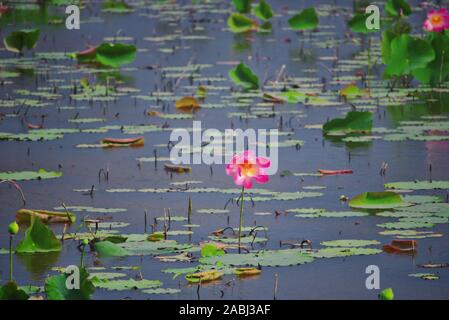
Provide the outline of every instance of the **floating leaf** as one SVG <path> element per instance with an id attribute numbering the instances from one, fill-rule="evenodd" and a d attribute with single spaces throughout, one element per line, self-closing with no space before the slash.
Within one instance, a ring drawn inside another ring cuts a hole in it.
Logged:
<path id="1" fill-rule="evenodd" d="M 323 125 L 323 130 L 326 135 L 333 136 L 340 136 L 349 134 L 354 133 L 367 133 L 371 131 L 372 127 L 372 116 L 371 112 L 366 112 L 352 111 L 347 114 L 345 118 L 339 118 L 331 120 Z"/>
<path id="2" fill-rule="evenodd" d="M 33 215 L 31 218 L 31 223 L 30 227 L 26 230 L 24 239 L 17 245 L 16 249 L 16 253 L 31 253 L 46 252 L 59 251 L 63 248 L 60 242 L 56 237 L 52 230 L 47 227 L 41 220 Z"/>
<path id="3" fill-rule="evenodd" d="M 236 10 L 241 13 L 249 13 L 251 9 L 251 1 L 253 0 L 232 0 L 233 5 L 234 5 Z"/>
<path id="4" fill-rule="evenodd" d="M 238 13 L 232 13 L 228 19 L 227 22 L 232 32 L 237 33 L 247 32 L 248 31 L 255 30 L 257 27 L 254 20 L 242 14 Z"/>
<path id="5" fill-rule="evenodd" d="M 404 201 L 398 193 L 392 192 L 366 192 L 356 196 L 350 200 L 349 205 L 351 208 L 368 209 L 389 209 L 393 208 L 410 206 L 411 204 Z"/>
<path id="6" fill-rule="evenodd" d="M 303 11 L 289 19 L 288 22 L 290 27 L 295 30 L 303 30 L 314 29 L 318 26 L 319 22 L 319 19 L 317 14 L 314 8 L 308 8 L 303 10 Z"/>
<path id="7" fill-rule="evenodd" d="M 102 43 L 100 46 L 94 47 L 88 49 L 82 52 L 75 54 L 75 56 L 79 61 L 84 62 L 98 62 L 103 65 L 112 67 L 116 68 L 122 65 L 131 63 L 134 61 L 136 54 L 136 47 L 132 45 L 123 44 L 119 43 Z"/>
<path id="8" fill-rule="evenodd" d="M 210 257 L 221 256 L 225 254 L 225 251 L 222 249 L 213 244 L 207 243 L 209 244 L 205 244 L 201 249 L 201 257 Z"/>
<path id="9" fill-rule="evenodd" d="M 260 0 L 258 4 L 254 9 L 254 12 L 256 16 L 262 20 L 268 20 L 273 16 L 273 12 L 271 6 L 264 0 Z"/>
<path id="10" fill-rule="evenodd" d="M 259 80 L 258 78 L 253 72 L 250 68 L 243 63 L 240 63 L 238 66 L 233 69 L 229 71 L 229 77 L 233 80 L 235 84 L 243 86 L 246 89 L 258 89 L 259 87 Z"/>
<path id="11" fill-rule="evenodd" d="M 17 53 L 21 53 L 23 50 L 25 48 L 29 50 L 33 49 L 36 45 L 39 38 L 40 33 L 40 29 L 23 29 L 18 31 L 14 31 L 7 36 L 4 40 L 4 44 L 6 49 L 13 52 Z"/>
<path id="12" fill-rule="evenodd" d="M 449 181 L 421 181 L 415 180 L 417 181 L 403 182 L 399 182 L 387 183 L 383 186 L 388 189 L 412 190 L 422 190 L 445 189 L 449 189 Z"/>
<path id="13" fill-rule="evenodd" d="M 434 224 L 423 222 L 397 221 L 399 222 L 394 222 L 379 224 L 377 224 L 377 226 L 382 228 L 389 229 L 406 229 L 427 228 L 431 228 L 435 226 Z"/>
<path id="14" fill-rule="evenodd" d="M 382 252 L 382 250 L 371 248 L 348 247 L 329 247 L 327 248 L 322 248 L 317 251 L 312 253 L 311 255 L 316 258 L 327 258 L 342 257 L 358 255 L 370 255 L 377 254 Z"/>
<path id="15" fill-rule="evenodd" d="M 262 270 L 255 268 L 237 268 L 236 267 L 235 272 L 239 277 L 244 277 L 257 275 L 261 274 Z"/>
<path id="16" fill-rule="evenodd" d="M 435 274 L 431 273 L 413 273 L 408 275 L 409 277 L 420 278 L 426 280 L 438 280 L 439 278 L 439 276 Z"/>
<path id="17" fill-rule="evenodd" d="M 109 241 L 102 241 L 100 242 L 96 242 L 95 245 L 95 250 L 101 258 L 102 257 L 119 257 L 131 255 L 129 254 L 131 253 L 116 244 Z"/>
<path id="18" fill-rule="evenodd" d="M 334 240 L 332 241 L 327 241 L 321 242 L 321 246 L 322 245 L 330 247 L 361 247 L 380 244 L 381 243 L 375 240 Z"/>
<path id="19" fill-rule="evenodd" d="M 182 110 L 185 111 L 191 111 L 200 108 L 199 102 L 193 97 L 184 97 L 176 101 L 176 109 Z"/>
<path id="20" fill-rule="evenodd" d="M 140 280 L 131 279 L 121 280 L 104 280 L 93 278 L 92 281 L 94 283 L 95 287 L 104 289 L 109 290 L 116 290 L 121 291 L 128 290 L 149 289 L 156 288 L 162 286 L 162 282 L 158 280 L 148 280 L 144 279 Z"/>
<path id="21" fill-rule="evenodd" d="M 47 171 L 43 169 L 40 169 L 36 172 L 32 171 L 12 172 L 0 172 L 0 180 L 14 180 L 19 181 L 24 180 L 47 179 L 58 178 L 62 176 L 62 172 L 59 172 Z"/>
<path id="22" fill-rule="evenodd" d="M 186 275 L 185 277 L 188 282 L 195 283 L 200 283 L 212 281 L 220 279 L 224 273 L 216 270 L 209 270 L 207 271 L 199 272 L 191 274 Z"/>
<path id="23" fill-rule="evenodd" d="M 255 266 L 253 267 L 262 266 L 289 266 L 298 265 L 311 262 L 314 260 L 310 255 L 298 249 L 288 249 L 284 250 L 270 250 L 255 252 L 244 254 L 225 254 L 224 256 L 216 257 L 206 257 L 200 259 L 200 263 L 216 265 L 217 263 L 228 266 Z"/>

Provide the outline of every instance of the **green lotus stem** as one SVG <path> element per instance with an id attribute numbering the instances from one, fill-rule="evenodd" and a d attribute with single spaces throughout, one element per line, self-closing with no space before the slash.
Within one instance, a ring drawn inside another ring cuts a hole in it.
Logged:
<path id="1" fill-rule="evenodd" d="M 368 43 L 368 62 L 367 79 L 368 89 L 370 88 L 370 84 L 371 68 L 371 38 L 369 38 Z"/>
<path id="2" fill-rule="evenodd" d="M 12 243 L 13 235 L 10 235 L 9 250 L 9 260 L 10 266 L 9 281 L 12 282 L 13 280 L 13 267 L 12 250 Z"/>
<path id="3" fill-rule="evenodd" d="M 241 236 L 243 220 L 243 216 L 244 200 L 244 186 L 242 186 L 241 198 L 240 213 L 239 233 L 238 236 L 238 252 L 240 255 L 241 251 Z"/>
<path id="4" fill-rule="evenodd" d="M 82 269 L 84 265 L 84 261 L 85 249 L 86 245 L 83 244 L 82 249 L 81 258 L 80 265 Z"/>

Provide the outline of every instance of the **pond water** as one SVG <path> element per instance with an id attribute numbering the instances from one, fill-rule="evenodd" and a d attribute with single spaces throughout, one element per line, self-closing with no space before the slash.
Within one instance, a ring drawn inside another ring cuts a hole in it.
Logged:
<path id="1" fill-rule="evenodd" d="M 245 202 L 244 226 L 264 226 L 268 231 L 257 231 L 257 237 L 267 239 L 253 244 L 252 250 L 279 250 L 281 242 L 296 243 L 309 239 L 314 249 L 324 248 L 320 242 L 343 239 L 378 240 L 371 248 L 380 249 L 396 237 L 377 225 L 398 220 L 371 212 L 367 215 L 352 217 L 298 217 L 288 209 L 311 208 L 333 211 L 351 211 L 347 202 L 339 200 L 342 195 L 351 198 L 363 192 L 385 190 L 384 183 L 420 180 L 449 180 L 449 140 L 387 139 L 400 126 L 413 125 L 412 121 L 432 123 L 449 120 L 448 89 L 444 87 L 417 100 L 406 96 L 410 89 L 397 88 L 390 92 L 382 78 L 383 67 L 380 52 L 380 33 L 364 36 L 352 34 L 345 23 L 353 14 L 353 1 L 270 1 L 274 12 L 272 33 L 232 34 L 225 23 L 233 8 L 227 1 L 129 1 L 134 11 L 127 13 L 103 12 L 100 3 L 88 3 L 81 10 L 81 30 L 67 30 L 62 23 L 47 24 L 43 15 L 63 17 L 63 7 L 42 6 L 39 20 L 13 24 L 0 17 L 1 38 L 19 27 L 38 27 L 42 30 L 36 49 L 20 57 L 0 48 L 0 71 L 16 72 L 13 76 L 3 77 L 0 89 L 0 133 L 28 133 L 27 123 L 44 124 L 44 129 L 67 128 L 80 129 L 57 139 L 42 141 L 0 141 L 0 171 L 62 171 L 62 178 L 18 181 L 25 195 L 27 208 L 53 210 L 65 203 L 68 207 L 121 208 L 118 212 L 76 212 L 78 221 L 67 230 L 74 233 L 84 217 L 126 223 L 113 234 L 149 234 L 155 217 L 164 217 L 164 209 L 169 208 L 172 216 L 187 216 L 189 196 L 193 207 L 191 222 L 197 227 L 185 227 L 187 221 L 171 221 L 170 230 L 193 231 L 184 235 L 168 235 L 168 239 L 195 246 L 209 239 L 215 229 L 239 225 L 239 208 L 235 202 L 227 204 L 225 213 L 205 213 L 200 209 L 223 209 L 230 198 L 239 196 L 238 189 L 226 174 L 224 165 L 192 165 L 191 172 L 181 174 L 165 172 L 164 166 L 170 132 L 161 128 L 192 128 L 192 120 L 201 120 L 203 129 L 253 128 L 276 129 L 282 121 L 280 141 L 301 140 L 303 144 L 279 148 L 279 170 L 266 185 L 254 185 L 255 192 L 260 189 L 285 193 L 304 192 L 305 198 Z M 161 280 L 163 288 L 180 289 L 172 294 L 149 294 L 139 290 L 113 291 L 97 288 L 93 299 L 272 299 L 276 276 L 278 280 L 277 299 L 377 299 L 380 290 L 367 290 L 365 269 L 370 265 L 379 266 L 381 289 L 392 287 L 397 299 L 449 299 L 449 268 L 430 269 L 420 268 L 421 263 L 449 263 L 448 222 L 417 230 L 431 232 L 434 237 L 416 238 L 419 247 L 414 255 L 391 254 L 380 251 L 375 254 L 320 258 L 306 264 L 277 267 L 265 266 L 259 276 L 244 279 L 226 273 L 220 281 L 200 286 L 188 285 L 183 274 L 175 278 L 163 269 L 196 267 L 199 251 L 192 252 L 195 261 L 162 262 L 151 255 L 99 258 L 93 250 L 86 249 L 85 265 L 92 272 L 119 272 L 130 278 Z M 78 240 L 66 240 L 60 253 L 14 254 L 14 278 L 21 285 L 43 286 L 47 276 L 59 274 L 53 269 L 79 263 Z M 83 65 L 61 54 L 80 51 L 104 41 L 115 41 L 135 45 L 138 49 L 135 61 L 114 71 Z M 241 60 L 259 76 L 264 92 L 279 92 L 286 87 L 310 95 L 307 102 L 272 104 L 264 102 L 260 94 L 244 96 L 228 77 L 228 72 Z M 365 142 L 355 142 L 326 138 L 319 126 L 352 110 L 373 112 L 373 128 L 380 128 Z M 8 248 L 7 227 L 22 204 L 19 193 L 5 184 L 0 184 L 0 248 Z M 175 100 L 194 94 L 200 84 L 207 88 L 206 97 L 192 117 L 148 116 L 147 110 L 155 110 L 164 115 L 176 115 Z M 309 6 L 316 7 L 321 22 L 316 31 L 297 32 L 290 29 L 287 21 L 293 14 Z M 145 136 L 145 146 L 141 148 L 83 148 L 79 145 L 96 145 L 104 138 L 127 138 Z M 354 82 L 361 88 L 369 84 L 373 94 L 347 103 L 339 96 L 339 90 Z M 111 95 L 97 94 L 92 98 L 74 97 L 74 85 L 80 93 L 83 77 L 92 85 L 110 86 Z M 416 34 L 420 34 L 425 12 L 416 5 L 421 1 L 411 1 L 416 9 L 411 19 Z M 352 169 L 351 175 L 317 176 L 318 169 Z M 418 190 L 404 195 L 440 195 L 443 203 L 447 201 L 447 190 Z M 1 284 L 8 278 L 9 254 L 0 254 Z M 357 74 L 367 69 L 367 54 L 369 45 L 372 67 L 370 82 L 361 80 Z M 440 280 L 426 280 L 409 276 L 416 273 L 436 273 Z M 183 192 L 186 183 L 191 188 L 217 188 L 216 192 Z M 27 225 L 21 223 L 21 230 L 14 240 L 16 246 L 24 236 Z M 149 188 L 173 188 L 172 192 L 138 192 Z M 63 224 L 50 224 L 56 234 L 62 234 Z M 99 178 L 99 171 L 108 168 L 110 179 Z M 379 174 L 382 163 L 389 163 L 385 175 Z M 154 130 L 138 128 L 126 126 L 154 125 Z M 116 266 L 134 266 L 132 270 L 115 270 Z M 92 196 L 81 190 L 88 189 L 96 187 Z M 150 158 L 154 156 L 155 149 L 159 160 L 156 165 Z M 164 230 L 160 219 L 156 231 Z M 85 131 L 102 127 L 103 132 Z M 222 191 L 235 188 L 236 194 Z M 104 132 L 105 126 L 116 126 Z M 148 225 L 145 229 L 145 210 Z"/>

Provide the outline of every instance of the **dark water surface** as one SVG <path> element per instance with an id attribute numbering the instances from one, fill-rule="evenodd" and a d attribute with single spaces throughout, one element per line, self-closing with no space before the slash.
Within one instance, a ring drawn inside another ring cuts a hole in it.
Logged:
<path id="1" fill-rule="evenodd" d="M 303 140 L 306 144 L 299 150 L 293 147 L 279 149 L 279 171 L 264 188 L 276 191 L 318 191 L 324 196 L 288 201 L 247 202 L 244 225 L 261 225 L 268 228 L 266 244 L 256 244 L 255 248 L 278 249 L 280 241 L 300 242 L 308 238 L 317 248 L 322 241 L 340 239 L 366 239 L 389 243 L 393 237 L 378 234 L 383 230 L 375 225 L 394 220 L 372 215 L 355 218 L 297 218 L 292 214 L 275 216 L 274 212 L 294 208 L 322 208 L 334 211 L 350 210 L 346 203 L 338 201 L 341 195 L 352 197 L 364 191 L 383 191 L 385 182 L 429 179 L 428 167 L 432 163 L 432 178 L 438 180 L 449 180 L 449 142 L 390 141 L 378 140 L 361 144 L 346 144 L 325 139 L 319 129 L 307 129 L 305 125 L 321 124 L 350 110 L 350 106 L 339 101 L 338 92 L 344 85 L 331 82 L 332 76 L 326 69 L 337 67 L 340 60 L 351 60 L 366 49 L 367 40 L 357 36 L 349 39 L 345 21 L 352 13 L 352 1 L 270 1 L 277 15 L 273 19 L 273 32 L 269 34 L 235 35 L 225 29 L 230 7 L 226 1 L 210 1 L 196 9 L 187 0 L 157 8 L 152 1 L 136 2 L 140 7 L 130 14 L 101 13 L 98 3 L 82 10 L 81 30 L 67 31 L 63 25 L 41 25 L 41 39 L 34 52 L 71 52 L 83 50 L 86 44 L 98 44 L 106 37 L 130 37 L 139 50 L 136 60 L 119 71 L 124 81 L 118 86 L 137 88 L 139 92 L 125 95 L 112 102 L 69 101 L 70 88 L 57 90 L 63 96 L 46 107 L 31 107 L 27 112 L 27 122 L 40 124 L 41 116 L 45 114 L 45 128 L 95 128 L 107 125 L 168 124 L 172 127 L 191 127 L 192 120 L 168 120 L 145 116 L 145 110 L 165 107 L 165 113 L 176 113 L 173 101 L 149 101 L 131 97 L 163 90 L 178 80 L 161 76 L 160 69 L 147 66 L 185 66 L 189 64 L 207 64 L 197 80 L 182 78 L 174 96 L 192 95 L 199 84 L 207 84 L 207 78 L 224 78 L 210 84 L 229 88 L 209 91 L 205 104 L 228 104 L 237 100 L 231 96 L 231 83 L 226 74 L 231 67 L 218 61 L 245 61 L 262 80 L 274 81 L 282 65 L 303 91 L 322 89 L 322 77 L 327 81 L 325 97 L 336 104 L 327 106 L 307 106 L 296 104 L 275 106 L 276 110 L 302 112 L 289 123 L 290 114 L 283 116 L 284 130 L 293 130 L 293 139 Z M 203 182 L 192 187 L 234 188 L 232 179 L 225 175 L 224 165 L 214 165 L 212 176 L 208 165 L 194 165 L 191 174 L 169 175 L 163 169 L 163 163 L 143 162 L 139 168 L 137 158 L 152 157 L 154 148 L 160 157 L 168 156 L 167 144 L 170 132 L 145 132 L 145 148 L 95 149 L 75 148 L 79 144 L 95 144 L 105 137 L 131 137 L 118 131 L 105 133 L 71 133 L 58 140 L 35 142 L 0 141 L 0 171 L 55 170 L 62 164 L 63 177 L 49 180 L 20 182 L 27 199 L 27 208 L 52 210 L 62 204 L 106 208 L 126 208 L 127 212 L 108 214 L 114 221 L 130 223 L 119 231 L 126 234 L 144 232 L 144 210 L 148 210 L 148 221 L 164 215 L 164 208 L 170 208 L 173 215 L 187 215 L 188 195 L 192 196 L 194 210 L 192 223 L 200 225 L 191 236 L 173 236 L 179 243 L 206 241 L 212 231 L 221 227 L 238 225 L 239 207 L 230 205 L 228 214 L 205 214 L 194 211 L 202 208 L 223 208 L 230 195 L 217 193 L 109 193 L 105 189 L 128 188 L 168 188 L 171 182 L 195 180 Z M 449 263 L 448 224 L 440 224 L 430 230 L 444 234 L 439 238 L 419 239 L 418 253 L 412 257 L 384 253 L 343 258 L 317 259 L 313 263 L 291 267 L 265 268 L 259 277 L 242 280 L 226 274 L 221 282 L 203 286 L 200 291 L 201 299 L 272 299 L 275 274 L 279 277 L 278 299 L 376 299 L 378 291 L 365 289 L 365 267 L 375 264 L 381 269 L 381 288 L 393 287 L 397 299 L 449 299 L 449 269 L 436 269 L 441 279 L 432 281 L 409 277 L 410 273 L 429 272 L 416 266 L 426 262 Z M 130 297 L 136 299 L 197 299 L 197 286 L 187 286 L 183 276 L 173 279 L 161 269 L 193 266 L 197 263 L 161 262 L 150 256 L 97 260 L 92 252 L 87 252 L 87 266 L 141 266 L 141 271 L 121 271 L 133 277 L 141 273 L 144 279 L 160 279 L 166 288 L 181 288 L 181 294 L 150 295 L 135 291 L 109 291 L 98 289 L 93 297 L 97 299 L 116 299 Z M 38 60 L 34 74 L 16 77 L 0 88 L 0 98 L 17 97 L 16 89 L 36 90 L 36 86 L 70 85 L 87 75 L 84 67 L 73 73 L 76 63 L 72 60 Z M 78 263 L 80 255 L 75 241 L 65 241 L 62 253 L 14 257 L 14 275 L 18 283 L 42 286 L 46 277 L 56 273 L 50 268 Z M 387 106 L 380 104 L 374 111 L 374 127 L 395 128 L 402 120 L 419 120 L 422 115 L 448 116 L 447 98 L 436 94 L 435 101 L 421 103 L 415 106 Z M 221 108 L 203 108 L 194 115 L 204 128 L 228 129 L 232 124 L 237 128 L 277 128 L 281 117 L 242 120 L 228 115 L 232 112 L 246 112 L 248 107 L 225 106 Z M 7 226 L 21 206 L 20 196 L 2 183 L 0 187 L 0 248 L 8 248 Z M 287 20 L 293 13 L 310 5 L 314 5 L 321 14 L 319 32 L 296 33 L 288 29 Z M 296 173 L 314 173 L 319 169 L 354 169 L 354 175 L 321 177 L 311 176 L 295 176 L 281 177 L 279 173 L 286 170 Z M 27 129 L 21 120 L 26 108 L 21 108 L 18 117 L 6 117 L 0 120 L 0 132 L 26 133 Z M 145 41 L 145 37 L 162 37 L 175 34 L 207 36 L 211 39 L 188 40 L 181 38 L 157 42 Z M 105 118 L 107 122 L 80 124 L 68 123 L 79 113 L 79 118 Z M 0 255 L 1 282 L 8 276 L 8 255 Z M 415 31 L 419 33 L 425 12 L 417 12 L 413 18 Z M 98 181 L 98 170 L 108 167 L 110 171 L 109 181 Z M 379 59 L 379 34 L 373 37 L 373 55 Z M 89 189 L 93 184 L 96 190 L 92 198 L 73 189 Z M 445 191 L 418 191 L 413 194 L 447 195 Z M 386 176 L 378 175 L 383 161 L 389 164 Z M 3 37 L 15 28 L 1 24 L 1 35 Z M 5 59 L 14 55 L 1 48 L 0 62 Z M 20 108 L 0 108 L 0 113 L 11 114 Z M 377 65 L 372 69 L 375 78 L 380 79 L 381 67 Z M 340 76 L 354 76 L 356 70 L 340 71 Z M 331 40 L 342 41 L 330 47 L 319 46 Z M 175 222 L 174 230 L 184 230 L 183 223 Z M 24 237 L 24 225 L 14 243 Z M 161 48 L 174 48 L 173 53 L 160 52 Z M 319 190 L 301 189 L 309 186 L 322 186 Z M 262 100 L 256 99 L 249 104 L 255 108 Z M 253 215 L 256 212 L 272 212 L 266 216 Z M 94 73 L 88 75 L 90 82 L 96 81 Z M 63 226 L 52 226 L 59 234 Z M 329 6 L 334 6 L 338 10 L 332 14 Z M 57 110 L 65 105 L 75 108 Z M 79 222 L 85 213 L 78 213 Z M 88 214 L 96 218 L 102 214 Z M 30 28 L 37 24 L 25 23 Z"/>

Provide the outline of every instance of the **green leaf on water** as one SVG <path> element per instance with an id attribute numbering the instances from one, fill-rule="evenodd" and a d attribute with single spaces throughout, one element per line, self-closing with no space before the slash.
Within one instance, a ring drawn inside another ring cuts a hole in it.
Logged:
<path id="1" fill-rule="evenodd" d="M 44 252 L 61 251 L 62 247 L 61 243 L 56 237 L 52 230 L 45 225 L 41 220 L 33 215 L 31 218 L 31 224 L 27 230 L 26 230 L 24 239 L 17 245 L 16 249 L 16 253 L 35 253 Z"/>
<path id="2" fill-rule="evenodd" d="M 229 76 L 233 82 L 237 85 L 241 85 L 242 86 L 246 89 L 258 89 L 259 87 L 259 80 L 258 78 L 248 66 L 243 63 L 240 63 L 239 65 L 229 71 Z"/>
<path id="3" fill-rule="evenodd" d="M 361 247 L 373 245 L 379 245 L 380 243 L 379 241 L 373 240 L 364 240 L 350 239 L 348 240 L 339 240 L 327 241 L 321 242 L 321 245 L 329 247 Z"/>
<path id="4" fill-rule="evenodd" d="M 394 222 L 379 224 L 377 224 L 377 226 L 382 228 L 389 229 L 410 229 L 427 228 L 431 228 L 435 226 L 435 224 L 423 222 L 403 221 L 397 221 L 399 222 Z"/>
<path id="5" fill-rule="evenodd" d="M 290 27 L 295 30 L 305 30 L 314 29 L 318 26 L 319 22 L 319 19 L 317 14 L 314 8 L 306 8 L 298 14 L 289 19 L 288 22 Z"/>
<path id="6" fill-rule="evenodd" d="M 426 190 L 449 189 L 449 181 L 422 181 L 414 180 L 416 181 L 404 182 L 399 182 L 387 183 L 383 186 L 388 189 L 412 190 Z"/>
<path id="7" fill-rule="evenodd" d="M 255 28 L 255 21 L 241 13 L 232 13 L 229 17 L 227 21 L 228 25 L 233 33 L 241 33 L 256 29 Z"/>
<path id="8" fill-rule="evenodd" d="M 101 258 L 102 257 L 119 257 L 131 255 L 129 251 L 121 247 L 116 244 L 109 241 L 101 241 L 95 243 L 95 250 Z"/>
<path id="9" fill-rule="evenodd" d="M 232 0 L 232 2 L 236 10 L 241 13 L 249 13 L 251 10 L 251 4 L 252 0 Z"/>
<path id="10" fill-rule="evenodd" d="M 298 265 L 311 262 L 315 259 L 307 253 L 305 253 L 301 250 L 297 249 L 288 249 L 284 250 L 270 250 L 246 253 L 247 254 L 228 254 L 218 257 L 208 257 L 200 258 L 200 262 L 204 264 L 215 265 L 217 264 L 229 266 L 252 266 L 257 267 L 258 265 L 263 266 L 269 266 L 273 267 L 278 266 L 289 266 Z"/>
<path id="11" fill-rule="evenodd" d="M 402 199 L 400 195 L 394 192 L 387 191 L 385 192 L 367 192 L 360 194 L 356 196 L 350 200 L 349 205 L 351 208 L 366 209 L 389 209 L 393 208 L 410 206 L 411 204 L 406 202 Z"/>
<path id="12" fill-rule="evenodd" d="M 132 279 L 118 280 L 112 280 L 93 278 L 92 281 L 95 287 L 104 289 L 109 290 L 114 290 L 123 291 L 127 290 L 150 289 L 157 288 L 162 286 L 162 282 L 158 280 L 149 280 L 145 279 L 139 280 Z"/>
<path id="13" fill-rule="evenodd" d="M 5 48 L 9 51 L 17 53 L 21 53 L 25 48 L 29 50 L 33 49 L 36 45 L 39 38 L 40 33 L 40 29 L 21 29 L 23 30 L 14 31 L 4 38 L 4 42 Z"/>
<path id="14" fill-rule="evenodd" d="M 340 136 L 349 134 L 354 133 L 367 133 L 371 131 L 372 127 L 372 116 L 371 112 L 352 111 L 347 114 L 345 118 L 339 118 L 331 120 L 327 122 L 323 125 L 323 130 L 326 135 L 333 136 Z"/>
<path id="15" fill-rule="evenodd" d="M 358 255 L 370 255 L 377 254 L 382 252 L 382 250 L 373 248 L 353 247 L 328 247 L 326 248 L 322 248 L 317 251 L 312 253 L 311 255 L 316 258 L 327 258 L 344 257 Z"/>
<path id="16" fill-rule="evenodd" d="M 221 256 L 225 254 L 225 251 L 222 249 L 213 244 L 206 244 L 202 247 L 201 252 L 201 257 L 210 257 Z"/>
<path id="17" fill-rule="evenodd" d="M 58 178 L 62 176 L 62 172 L 52 171 L 47 171 L 43 169 L 40 169 L 36 172 L 32 171 L 10 172 L 0 172 L 0 180 L 14 180 L 18 181 L 27 180 L 36 180 Z"/>
<path id="18" fill-rule="evenodd" d="M 264 0 L 260 0 L 258 4 L 254 9 L 254 12 L 257 17 L 264 21 L 268 20 L 273 16 L 273 12 L 271 6 Z"/>

